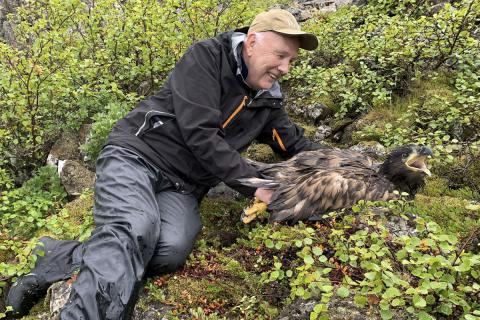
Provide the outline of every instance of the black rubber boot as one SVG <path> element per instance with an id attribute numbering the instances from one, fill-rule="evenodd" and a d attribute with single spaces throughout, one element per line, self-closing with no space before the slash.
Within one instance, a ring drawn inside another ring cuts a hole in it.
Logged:
<path id="1" fill-rule="evenodd" d="M 19 277 L 17 281 L 13 284 L 8 293 L 6 301 L 6 306 L 11 306 L 14 310 L 6 312 L 7 319 L 20 318 L 28 314 L 31 308 L 38 302 L 40 298 L 46 294 L 49 285 L 42 277 L 36 274 L 30 273 L 29 274 Z"/>
<path id="2" fill-rule="evenodd" d="M 57 281 L 67 279 L 72 275 L 74 269 L 78 264 L 75 260 L 74 250 L 79 246 L 79 241 L 72 241 L 56 240 L 49 237 L 43 237 L 39 240 L 39 244 L 31 253 L 37 256 L 37 261 L 35 267 L 27 274 L 18 278 L 9 291 L 5 302 L 6 306 L 11 306 L 13 310 L 6 313 L 8 319 L 20 318 L 28 314 L 31 308 L 44 296 L 45 296 L 50 285 Z"/>

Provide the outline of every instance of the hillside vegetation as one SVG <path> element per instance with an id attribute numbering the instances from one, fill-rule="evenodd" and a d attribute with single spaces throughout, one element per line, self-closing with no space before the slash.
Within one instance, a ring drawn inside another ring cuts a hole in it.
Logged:
<path id="1" fill-rule="evenodd" d="M 480 1 L 376 0 L 357 6 L 347 6 L 328 14 L 312 9 L 302 27 L 318 35 L 320 46 L 315 52 L 302 52 L 284 84 L 289 112 L 313 140 L 318 126 L 333 128 L 323 143 L 345 148 L 359 144 L 368 146 L 377 142 L 388 149 L 410 143 L 430 145 L 436 156 L 430 161 L 432 176 L 413 202 L 404 199 L 386 203 L 359 203 L 349 210 L 326 213 L 322 221 L 288 226 L 260 220 L 245 226 L 238 219 L 248 200 L 207 196 L 200 206 L 204 228 L 184 269 L 174 274 L 147 280 L 136 310 L 136 319 L 158 318 L 183 319 L 356 319 L 480 319 Z M 44 165 L 50 148 L 63 132 L 77 132 L 82 124 L 92 123 L 91 135 L 81 149 L 88 161 L 94 161 L 113 123 L 160 86 L 182 53 L 194 42 L 232 28 L 248 25 L 255 14 L 276 3 L 265 1 L 211 0 L 64 0 L 22 1 L 22 6 L 11 8 L 0 43 L 0 246 L 0 292 L 4 293 L 15 277 L 29 271 L 36 259 L 29 255 L 39 237 L 46 235 L 61 239 L 85 240 L 93 229 L 92 189 L 71 201 L 61 184 L 55 168 Z M 254 144 L 245 155 L 263 161 L 276 161 L 270 150 Z M 40 302 L 26 319 L 46 318 L 47 304 Z M 325 117 L 314 116 L 313 110 L 319 106 L 328 110 Z M 0 301 L 0 318 L 4 318 L 4 306 Z M 296 6 L 283 0 L 283 5 Z"/>

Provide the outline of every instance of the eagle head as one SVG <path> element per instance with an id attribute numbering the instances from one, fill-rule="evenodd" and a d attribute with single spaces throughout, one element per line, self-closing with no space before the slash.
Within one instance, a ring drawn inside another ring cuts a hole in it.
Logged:
<path id="1" fill-rule="evenodd" d="M 423 186 L 425 177 L 431 175 L 431 173 L 427 166 L 427 159 L 432 157 L 433 153 L 431 149 L 425 146 L 419 145 L 407 145 L 395 149 L 389 154 L 383 163 L 380 168 L 380 173 L 384 175 L 389 180 L 394 184 L 396 189 L 403 192 L 407 192 L 412 197 L 415 195 L 419 188 Z"/>

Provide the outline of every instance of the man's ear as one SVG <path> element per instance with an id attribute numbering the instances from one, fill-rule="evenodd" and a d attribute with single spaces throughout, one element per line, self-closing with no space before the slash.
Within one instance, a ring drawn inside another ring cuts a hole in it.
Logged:
<path id="1" fill-rule="evenodd" d="M 247 37 L 244 43 L 245 54 L 249 57 L 252 55 L 253 49 L 254 44 L 255 46 L 256 41 L 256 37 L 255 33 L 249 33 L 248 35 L 247 33 Z"/>

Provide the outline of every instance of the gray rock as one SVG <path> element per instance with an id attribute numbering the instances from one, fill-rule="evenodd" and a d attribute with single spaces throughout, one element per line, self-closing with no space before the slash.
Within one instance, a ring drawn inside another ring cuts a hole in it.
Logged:
<path id="1" fill-rule="evenodd" d="M 57 282 L 50 286 L 47 297 L 50 297 L 50 315 L 42 314 L 42 319 L 56 320 L 60 319 L 59 314 L 61 310 L 67 302 L 70 296 L 72 284 L 71 280 Z M 159 320 L 168 319 L 164 316 L 173 309 L 173 305 L 166 305 L 156 301 L 146 303 L 137 303 L 131 320 Z M 139 300 L 145 299 L 148 294 L 145 290 L 141 290 L 139 297 Z"/>
<path id="2" fill-rule="evenodd" d="M 318 123 L 332 117 L 333 113 L 332 109 L 325 105 L 321 103 L 315 103 L 317 104 L 310 105 L 305 107 L 305 116 L 309 119 L 313 120 L 315 122 L 313 123 Z"/>
<path id="3" fill-rule="evenodd" d="M 289 5 L 280 4 L 276 4 L 272 6 L 268 9 L 283 9 L 291 13 L 295 18 L 298 22 L 303 22 L 311 18 L 312 16 L 309 10 L 304 10 L 297 7 L 293 7 Z"/>
<path id="4" fill-rule="evenodd" d="M 77 196 L 81 194 L 85 189 L 89 188 L 93 188 L 95 180 L 95 173 L 91 171 L 82 163 L 78 161 L 72 160 L 60 160 L 58 164 L 58 168 L 61 182 L 67 192 L 71 196 Z"/>
<path id="5" fill-rule="evenodd" d="M 137 90 L 138 95 L 143 96 L 149 96 L 153 89 L 152 84 L 150 81 L 142 81 L 139 86 Z"/>
<path id="6" fill-rule="evenodd" d="M 242 197 L 240 193 L 237 191 L 227 186 L 225 183 L 221 182 L 215 187 L 210 189 L 208 193 L 207 192 L 207 197 L 225 197 L 234 200 L 236 200 Z"/>
<path id="7" fill-rule="evenodd" d="M 16 41 L 15 36 L 13 32 L 13 26 L 7 19 L 7 15 L 11 13 L 15 13 L 16 9 L 20 4 L 20 0 L 0 0 L 0 38 L 3 38 L 7 43 L 11 45 L 16 46 Z"/>
<path id="8" fill-rule="evenodd" d="M 325 140 L 326 138 L 332 134 L 332 128 L 326 125 L 321 125 L 317 127 L 314 137 L 314 142 L 321 142 Z"/>
<path id="9" fill-rule="evenodd" d="M 286 307 L 275 320 L 289 320 L 306 319 L 310 319 L 309 316 L 316 304 L 320 302 L 315 299 L 305 300 L 298 298 L 291 304 Z"/>
<path id="10" fill-rule="evenodd" d="M 380 159 L 386 156 L 386 150 L 384 146 L 378 142 L 376 141 L 373 141 L 369 142 L 361 142 L 349 148 L 350 149 L 370 156 L 376 159 Z"/>
<path id="11" fill-rule="evenodd" d="M 157 301 L 153 301 L 147 304 L 138 303 L 135 307 L 133 315 L 131 320 L 167 320 L 167 314 L 175 307 L 171 305 L 167 305 Z M 140 295 L 140 299 L 144 299 L 147 293 L 143 292 Z"/>
<path id="12" fill-rule="evenodd" d="M 15 35 L 13 29 L 13 24 L 7 21 L 2 21 L 4 22 L 0 24 L 1 29 L 0 36 L 1 37 L 9 44 L 15 47 L 17 46 L 17 43 Z"/>
<path id="13" fill-rule="evenodd" d="M 75 133 L 63 133 L 57 141 L 53 145 L 47 158 L 47 164 L 56 166 L 60 160 L 64 160 L 68 159 L 73 160 L 80 160 L 81 158 L 79 147 L 80 146 L 79 135 Z"/>
<path id="14" fill-rule="evenodd" d="M 356 121 L 354 122 L 349 124 L 344 127 L 343 128 L 341 132 L 342 133 L 340 137 L 339 138 L 339 142 L 342 144 L 346 145 L 350 145 L 354 142 L 353 141 L 352 137 L 355 131 L 356 132 L 358 130 Z"/>
<path id="15" fill-rule="evenodd" d="M 374 306 L 371 306 L 364 308 L 358 306 L 354 303 L 352 295 L 346 298 L 341 298 L 334 295 L 331 299 L 328 304 L 328 310 L 329 308 L 328 316 L 330 320 L 378 320 L 382 319 L 379 312 L 378 308 Z M 394 315 L 392 319 L 403 320 L 416 319 L 416 317 L 411 316 L 403 310 L 391 310 Z"/>
<path id="16" fill-rule="evenodd" d="M 362 5 L 367 2 L 364 0 L 298 0 L 298 3 L 301 8 L 313 8 L 317 9 L 321 12 L 326 13 L 333 12 L 337 10 L 341 7 L 347 5 Z"/>
<path id="17" fill-rule="evenodd" d="M 66 303 L 70 295 L 72 282 L 70 280 L 57 282 L 50 286 L 48 290 L 48 295 L 50 296 L 50 300 L 49 304 L 50 308 L 50 320 L 55 320 L 60 319 L 59 314 L 61 310 Z"/>

